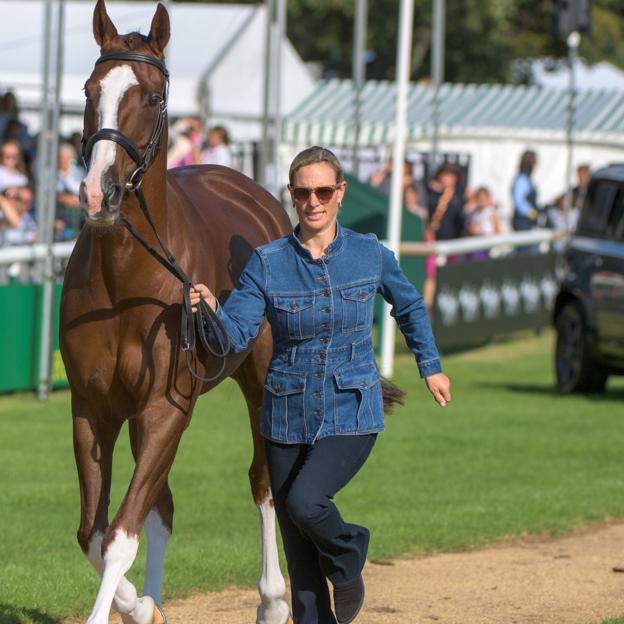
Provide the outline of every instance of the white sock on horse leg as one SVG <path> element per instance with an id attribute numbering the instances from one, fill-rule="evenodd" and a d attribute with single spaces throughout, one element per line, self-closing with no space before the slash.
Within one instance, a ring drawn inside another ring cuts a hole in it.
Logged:
<path id="1" fill-rule="evenodd" d="M 151 596 L 157 605 L 162 606 L 162 589 L 165 552 L 171 533 L 169 529 L 164 523 L 160 515 L 154 507 L 149 513 L 144 523 L 144 528 L 148 542 L 146 571 L 143 588 L 143 595 Z"/>
<path id="2" fill-rule="evenodd" d="M 279 566 L 279 561 L 276 536 L 275 517 L 275 511 L 270 491 L 267 496 L 258 506 L 260 517 L 262 544 L 262 574 L 258 584 L 258 588 L 262 602 L 257 608 L 257 624 L 285 624 L 289 617 L 289 609 L 284 597 L 286 589 L 284 579 Z"/>

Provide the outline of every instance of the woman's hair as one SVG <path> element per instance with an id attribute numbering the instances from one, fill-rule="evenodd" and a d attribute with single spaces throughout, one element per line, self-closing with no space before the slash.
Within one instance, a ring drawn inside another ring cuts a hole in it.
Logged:
<path id="1" fill-rule="evenodd" d="M 537 161 L 537 157 L 535 152 L 531 150 L 527 150 L 522 153 L 520 161 L 519 169 L 520 173 L 530 175 Z"/>
<path id="2" fill-rule="evenodd" d="M 208 133 L 214 133 L 218 135 L 222 143 L 226 145 L 230 145 L 230 138 L 228 132 L 224 126 L 217 125 L 209 129 Z"/>
<path id="3" fill-rule="evenodd" d="M 4 148 L 7 146 L 12 146 L 16 148 L 18 152 L 18 159 L 14 167 L 21 173 L 29 177 L 27 166 L 26 166 L 24 157 L 24 153 L 20 144 L 17 140 L 10 139 L 2 142 L 0 146 L 0 154 L 4 153 Z"/>
<path id="4" fill-rule="evenodd" d="M 328 149 L 318 146 L 314 146 L 304 150 L 297 154 L 290 165 L 289 174 L 289 181 L 292 186 L 296 172 L 301 168 L 313 164 L 325 162 L 330 165 L 335 172 L 336 176 L 336 183 L 338 184 L 344 181 L 344 172 L 338 158 Z"/>

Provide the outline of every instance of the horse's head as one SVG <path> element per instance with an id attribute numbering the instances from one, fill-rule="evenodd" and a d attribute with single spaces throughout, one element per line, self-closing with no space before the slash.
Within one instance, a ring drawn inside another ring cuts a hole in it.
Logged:
<path id="1" fill-rule="evenodd" d="M 116 222 L 125 193 L 139 185 L 143 174 L 151 164 L 166 133 L 166 110 L 168 87 L 168 74 L 163 61 L 163 51 L 169 39 L 170 30 L 168 12 L 160 3 L 153 18 L 148 37 L 135 32 L 120 36 L 106 11 L 104 0 L 98 0 L 94 11 L 93 30 L 95 39 L 100 47 L 101 55 L 85 85 L 86 103 L 84 118 L 83 150 L 88 169 L 80 194 L 83 208 L 86 212 L 88 222 L 94 225 L 111 225 Z"/>

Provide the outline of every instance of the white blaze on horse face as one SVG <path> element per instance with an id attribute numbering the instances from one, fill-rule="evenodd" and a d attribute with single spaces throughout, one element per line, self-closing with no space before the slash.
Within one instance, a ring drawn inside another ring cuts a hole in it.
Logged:
<path id="1" fill-rule="evenodd" d="M 112 129 L 118 129 L 118 111 L 121 100 L 129 88 L 139 84 L 135 74 L 131 67 L 127 65 L 122 65 L 113 68 L 100 82 L 99 118 L 98 130 L 105 128 Z M 89 216 L 94 216 L 101 211 L 103 195 L 102 180 L 104 174 L 115 162 L 117 146 L 115 142 L 108 140 L 102 140 L 95 143 L 91 156 L 89 170 L 84 181 L 84 186 L 88 212 Z"/>

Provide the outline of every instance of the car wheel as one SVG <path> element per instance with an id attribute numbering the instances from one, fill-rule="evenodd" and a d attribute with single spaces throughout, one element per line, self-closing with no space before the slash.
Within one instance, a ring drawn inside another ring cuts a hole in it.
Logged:
<path id="1" fill-rule="evenodd" d="M 604 391 L 607 378 L 607 374 L 605 370 L 591 359 L 588 342 L 588 329 L 580 303 L 576 301 L 571 301 L 563 306 L 556 319 L 555 323 L 557 334 L 555 357 L 556 376 L 558 390 L 563 393 L 582 392 L 596 393 Z"/>

